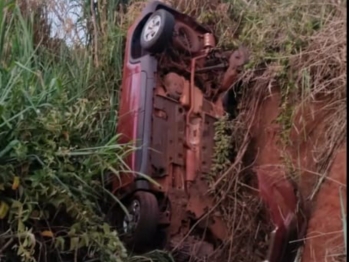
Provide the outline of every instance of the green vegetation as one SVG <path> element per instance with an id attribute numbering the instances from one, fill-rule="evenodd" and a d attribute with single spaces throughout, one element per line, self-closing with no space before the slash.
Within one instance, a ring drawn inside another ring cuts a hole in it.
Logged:
<path id="1" fill-rule="evenodd" d="M 96 67 L 88 50 L 72 50 L 63 45 L 57 50 L 50 49 L 49 42 L 35 42 L 36 25 L 39 21 L 37 16 L 31 15 L 19 6 L 12 2 L 1 1 L 0 8 L 0 86 L 0 106 L 1 110 L 0 133 L 0 161 L 1 165 L 0 186 L 1 219 L 0 228 L 0 261 L 32 261 L 45 257 L 51 261 L 62 261 L 83 255 L 85 261 L 96 259 L 103 261 L 122 261 L 126 256 L 126 252 L 115 231 L 106 223 L 103 203 L 118 201 L 105 188 L 106 183 L 105 175 L 111 171 L 116 175 L 127 168 L 122 160 L 132 149 L 129 145 L 117 145 L 115 130 L 117 121 L 115 108 L 117 102 L 115 85 L 120 81 L 121 65 L 122 35 L 115 30 L 107 33 L 112 44 L 108 44 L 108 56 L 98 57 L 108 70 Z"/>

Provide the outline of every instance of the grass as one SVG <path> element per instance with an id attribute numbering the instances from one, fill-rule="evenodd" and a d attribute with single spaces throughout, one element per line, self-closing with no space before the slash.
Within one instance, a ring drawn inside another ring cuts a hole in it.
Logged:
<path id="1" fill-rule="evenodd" d="M 133 149 L 128 145 L 118 145 L 115 130 L 117 121 L 115 108 L 117 104 L 115 84 L 120 81 L 122 52 L 121 45 L 123 35 L 116 30 L 108 33 L 108 54 L 99 57 L 109 69 L 96 69 L 88 50 L 72 51 L 63 45 L 59 50 L 50 50 L 46 42 L 34 43 L 37 19 L 33 16 L 27 15 L 12 2 L 2 1 L 0 5 L 0 119 L 0 170 L 0 202 L 3 207 L 0 222 L 0 261 L 32 261 L 46 259 L 51 261 L 72 260 L 82 257 L 86 260 L 97 259 L 103 261 L 119 261 L 127 257 L 126 251 L 119 240 L 117 232 L 105 222 L 105 203 L 119 201 L 104 189 L 105 175 L 113 170 L 120 172 L 128 169 L 121 160 Z M 115 61 L 119 67 L 111 67 Z"/>

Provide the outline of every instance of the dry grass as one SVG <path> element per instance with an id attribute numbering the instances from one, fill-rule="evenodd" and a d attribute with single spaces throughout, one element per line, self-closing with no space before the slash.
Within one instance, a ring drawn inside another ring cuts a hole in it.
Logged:
<path id="1" fill-rule="evenodd" d="M 142 1 L 136 0 L 132 1 L 131 0 L 127 8 L 126 12 L 123 12 L 120 17 L 121 17 L 121 22 L 120 24 L 123 31 L 124 29 L 125 33 L 128 29 L 134 22 L 141 13 L 142 10 L 146 4 L 146 1 L 140 0 Z"/>
<path id="2" fill-rule="evenodd" d="M 325 142 L 318 145 L 314 148 L 317 167 L 317 172 L 322 174 L 318 182 L 314 187 L 315 188 L 309 200 L 313 200 L 326 176 L 333 161 L 334 154 L 338 149 L 346 140 L 346 108 L 346 96 L 347 68 L 346 49 L 347 45 L 346 40 L 346 8 L 339 8 L 334 11 L 336 15 L 327 20 L 322 29 L 310 38 L 310 43 L 307 48 L 292 59 L 291 67 L 294 72 L 298 72 L 298 76 L 296 82 L 300 88 L 301 100 L 298 107 L 295 110 L 295 114 L 304 107 L 305 104 L 327 101 L 327 105 L 322 110 L 329 112 L 326 117 L 321 121 L 327 122 L 324 137 Z"/>
<path id="3" fill-rule="evenodd" d="M 309 37 L 309 45 L 292 58 L 291 65 L 292 70 L 297 74 L 296 82 L 303 90 L 305 96 L 310 95 L 304 99 L 315 99 L 321 95 L 330 96 L 335 100 L 343 101 L 346 95 L 346 85 L 347 77 L 346 72 L 347 68 L 346 47 L 347 49 L 346 20 L 347 18 L 346 9 L 336 5 L 335 14 L 327 19 L 321 30 Z"/>
<path id="4" fill-rule="evenodd" d="M 251 89 L 252 93 L 248 91 L 244 92 L 242 98 L 245 102 L 244 108 L 241 109 L 239 114 L 228 126 L 230 150 L 233 156 L 233 162 L 219 173 L 215 173 L 216 177 L 215 181 L 211 183 L 211 190 L 214 195 L 220 211 L 227 225 L 230 233 L 228 239 L 221 247 L 221 255 L 220 260 L 225 261 L 261 261 L 265 258 L 268 247 L 268 241 L 269 235 L 272 230 L 272 226 L 268 221 L 268 215 L 265 208 L 258 195 L 255 178 L 250 166 L 246 166 L 246 161 L 245 157 L 250 143 L 250 133 L 252 124 L 256 115 L 256 111 L 262 94 L 261 89 Z M 216 146 L 216 154 L 222 151 L 222 147 Z M 219 136 L 215 139 L 219 140 Z"/>
<path id="5" fill-rule="evenodd" d="M 311 101 L 330 98 L 327 110 L 331 109 L 325 134 L 327 142 L 321 148 L 317 148 L 318 173 L 324 174 L 314 188 L 314 196 L 319 189 L 333 158 L 333 153 L 346 140 L 346 85 L 346 33 L 346 4 L 339 1 L 284 1 L 272 0 L 260 1 L 236 0 L 222 2 L 218 1 L 213 5 L 208 1 L 198 1 L 171 0 L 172 5 L 188 14 L 196 16 L 199 21 L 211 25 L 220 40 L 219 45 L 226 49 L 243 44 L 250 49 L 252 56 L 242 79 L 246 94 L 240 101 L 240 115 L 232 122 L 233 128 L 231 138 L 234 142 L 235 156 L 233 163 L 222 171 L 213 185 L 219 207 L 230 226 L 231 238 L 226 244 L 229 261 L 258 261 L 265 256 L 266 240 L 260 241 L 258 237 L 265 236 L 270 228 L 264 226 L 264 233 L 256 219 L 256 210 L 262 210 L 259 203 L 254 196 L 254 190 L 244 184 L 251 182 L 244 179 L 247 168 L 242 161 L 249 143 L 248 129 L 254 115 L 253 111 L 262 97 L 266 96 L 275 87 L 279 89 L 283 97 L 282 112 L 280 117 L 285 133 L 284 139 L 289 140 L 289 132 L 294 117 L 303 104 Z M 254 102 L 250 101 L 252 95 Z"/>

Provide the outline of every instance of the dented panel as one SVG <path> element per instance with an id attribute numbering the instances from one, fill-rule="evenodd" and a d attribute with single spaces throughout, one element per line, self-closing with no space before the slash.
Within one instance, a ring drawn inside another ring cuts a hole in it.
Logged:
<path id="1" fill-rule="evenodd" d="M 184 119 L 184 110 L 182 106 L 168 97 L 156 95 L 155 94 L 152 119 L 151 149 L 150 158 L 150 164 L 152 168 L 152 173 L 150 174 L 154 177 L 169 175 L 169 168 L 170 164 L 174 164 L 184 166 L 184 156 L 183 139 L 185 130 Z"/>

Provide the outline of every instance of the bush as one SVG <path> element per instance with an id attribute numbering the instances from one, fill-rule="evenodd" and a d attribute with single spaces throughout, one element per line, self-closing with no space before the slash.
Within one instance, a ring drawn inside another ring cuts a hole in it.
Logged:
<path id="1" fill-rule="evenodd" d="M 126 257 L 126 252 L 115 231 L 106 222 L 103 204 L 108 201 L 119 201 L 105 189 L 105 175 L 112 170 L 118 172 L 127 168 L 121 159 L 133 149 L 128 145 L 119 145 L 116 141 L 115 127 L 117 122 L 115 109 L 116 101 L 115 79 L 120 77 L 121 63 L 114 69 L 113 77 L 108 82 L 102 69 L 96 70 L 92 62 L 91 56 L 87 50 L 68 48 L 62 41 L 55 50 L 50 49 L 49 40 L 36 42 L 35 31 L 40 16 L 26 15 L 16 5 L 0 2 L 0 112 L 1 116 L 0 127 L 0 261 L 33 261 L 45 258 L 51 261 L 96 259 L 102 261 L 119 261 Z M 121 51 L 107 62 L 121 61 Z M 122 35 L 116 33 L 112 35 L 114 42 L 121 41 Z"/>

